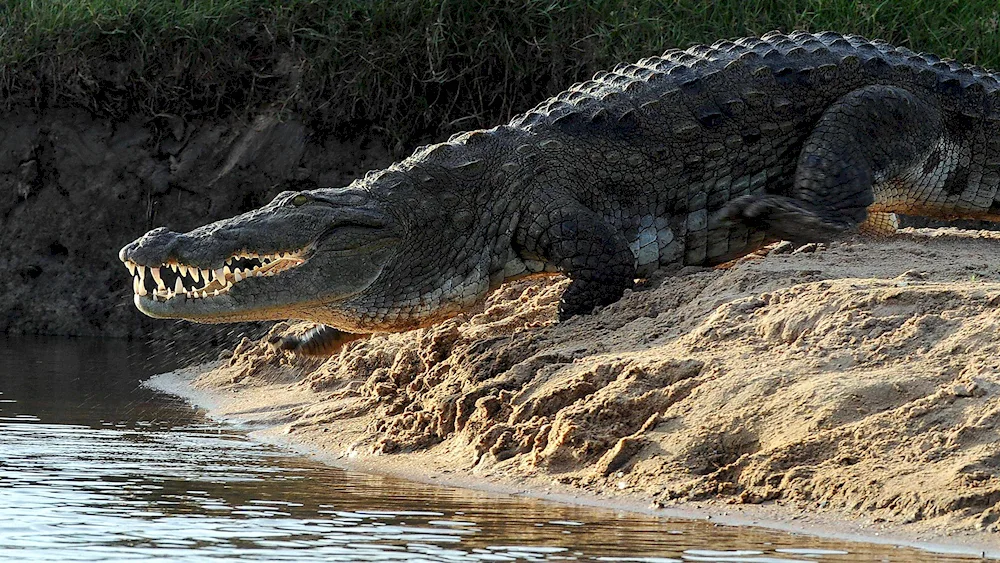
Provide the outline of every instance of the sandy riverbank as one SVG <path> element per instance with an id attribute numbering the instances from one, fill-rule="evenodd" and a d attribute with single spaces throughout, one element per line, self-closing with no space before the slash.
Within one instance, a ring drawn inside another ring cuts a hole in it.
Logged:
<path id="1" fill-rule="evenodd" d="M 693 511 L 729 522 L 755 522 L 816 533 L 863 534 L 956 545 L 1000 555 L 1000 316 L 1000 234 L 940 230 L 908 232 L 890 240 L 844 242 L 813 252 L 783 247 L 765 256 L 749 256 L 728 269 L 685 270 L 651 281 L 595 315 L 554 324 L 555 304 L 565 281 L 513 283 L 492 295 L 482 310 L 428 329 L 352 342 L 339 356 L 323 361 L 277 354 L 264 342 L 243 341 L 231 356 L 188 382 L 178 380 L 158 382 L 221 416 L 256 425 L 271 439 L 299 445 L 342 463 L 458 484 L 619 502 L 637 509 Z M 274 329 L 303 331 L 310 325 L 298 324 Z"/>

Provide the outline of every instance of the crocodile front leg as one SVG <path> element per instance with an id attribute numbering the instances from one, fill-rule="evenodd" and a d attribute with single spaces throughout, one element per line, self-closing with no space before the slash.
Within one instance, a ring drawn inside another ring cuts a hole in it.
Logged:
<path id="1" fill-rule="evenodd" d="M 530 205 L 525 221 L 521 223 L 515 241 L 524 256 L 540 258 L 550 263 L 572 280 L 559 302 L 559 320 L 565 320 L 575 315 L 590 313 L 595 307 L 609 304 L 618 300 L 627 288 L 632 286 L 635 276 L 635 258 L 622 234 L 596 214 L 575 200 L 547 197 Z"/>
<path id="2" fill-rule="evenodd" d="M 339 351 L 344 344 L 368 336 L 364 334 L 347 333 L 326 325 L 319 325 L 301 336 L 291 335 L 273 338 L 268 342 L 280 350 L 288 351 L 296 354 L 310 356 L 329 356 Z"/>
<path id="3" fill-rule="evenodd" d="M 754 194 L 736 199 L 725 208 L 722 215 L 765 230 L 771 236 L 797 242 L 823 241 L 832 239 L 842 233 L 855 230 L 866 220 L 868 206 L 875 202 L 874 185 L 894 178 L 921 162 L 931 153 L 943 134 L 941 114 L 937 109 L 902 88 L 877 85 L 854 90 L 829 107 L 812 131 L 799 156 L 792 190 L 788 195 Z"/>

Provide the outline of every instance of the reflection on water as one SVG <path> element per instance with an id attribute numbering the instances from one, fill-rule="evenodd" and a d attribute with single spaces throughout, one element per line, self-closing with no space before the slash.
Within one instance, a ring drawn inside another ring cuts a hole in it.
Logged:
<path id="1" fill-rule="evenodd" d="M 0 561 L 202 561 L 241 560 L 276 561 L 608 561 L 662 563 L 677 561 L 773 562 L 860 561 L 961 561 L 908 549 L 838 542 L 766 531 L 664 519 L 409 483 L 396 479 L 342 471 L 250 441 L 237 432 L 203 418 L 179 402 L 138 386 L 142 378 L 182 361 L 177 355 L 119 342 L 45 339 L 6 339 L 0 340 Z"/>

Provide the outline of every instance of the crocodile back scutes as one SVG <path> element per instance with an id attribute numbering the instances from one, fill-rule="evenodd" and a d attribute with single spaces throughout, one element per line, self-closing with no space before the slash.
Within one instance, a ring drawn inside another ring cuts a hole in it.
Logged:
<path id="1" fill-rule="evenodd" d="M 879 82 L 900 85 L 911 83 L 930 92 L 944 94 L 945 103 L 960 108 L 970 97 L 976 112 L 1000 114 L 1000 83 L 990 70 L 891 45 L 884 41 L 832 32 L 813 33 L 796 31 L 788 35 L 773 31 L 759 38 L 751 37 L 719 41 L 711 45 L 696 45 L 684 50 L 671 49 L 659 56 L 645 58 L 634 63 L 620 64 L 608 71 L 599 72 L 590 80 L 576 84 L 512 120 L 509 126 L 529 130 L 548 127 L 557 122 L 595 124 L 612 135 L 615 129 L 605 124 L 626 120 L 636 111 L 641 113 L 656 101 L 683 95 L 685 90 L 699 90 L 698 81 L 707 81 L 735 91 L 746 84 L 748 74 L 767 71 L 781 78 L 792 77 L 801 84 L 815 82 L 812 87 L 823 93 L 823 76 L 835 75 L 837 81 L 850 74 L 864 75 L 868 83 Z M 989 103 L 978 98 L 989 96 Z"/>

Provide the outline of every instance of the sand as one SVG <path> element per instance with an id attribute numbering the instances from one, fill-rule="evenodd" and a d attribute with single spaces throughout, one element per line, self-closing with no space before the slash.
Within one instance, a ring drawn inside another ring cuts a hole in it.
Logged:
<path id="1" fill-rule="evenodd" d="M 556 302 L 567 281 L 558 278 L 510 283 L 493 294 L 479 310 L 426 329 L 352 342 L 337 356 L 324 360 L 294 357 L 246 338 L 229 357 L 202 371 L 191 385 L 212 400 L 213 413 L 251 423 L 333 458 L 388 471 L 453 477 L 459 482 L 504 484 L 516 490 L 619 500 L 652 510 L 695 509 L 714 516 L 743 515 L 754 521 L 815 523 L 828 529 L 966 546 L 1000 554 L 1000 279 L 1000 233 L 907 229 L 891 239 L 863 239 L 794 249 L 787 242 L 719 269 L 686 268 L 645 282 L 596 314 L 555 323 Z M 307 331 L 309 323 L 277 324 L 272 333 Z"/>

